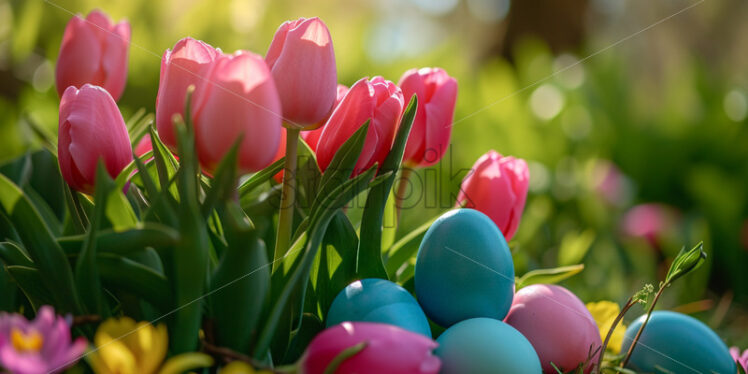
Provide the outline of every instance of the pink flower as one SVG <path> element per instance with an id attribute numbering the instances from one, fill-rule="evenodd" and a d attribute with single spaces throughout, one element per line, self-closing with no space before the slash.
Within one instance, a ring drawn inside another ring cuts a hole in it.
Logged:
<path id="1" fill-rule="evenodd" d="M 173 151 L 177 150 L 176 136 L 172 119 L 175 113 L 184 116 L 186 92 L 189 86 L 194 85 L 198 91 L 208 82 L 207 75 L 213 63 L 220 53 L 211 46 L 203 42 L 188 37 L 177 42 L 172 50 L 167 49 L 162 57 L 159 87 L 156 102 L 156 123 L 159 135 L 163 143 Z M 198 94 L 194 92 L 192 104 L 194 105 L 194 97 Z"/>
<path id="2" fill-rule="evenodd" d="M 301 359 L 299 366 L 301 374 L 322 374 L 334 358 L 343 351 L 365 341 L 366 345 L 361 351 L 345 360 L 337 369 L 336 373 L 379 374 L 383 373 L 394 374 L 415 374 L 438 373 L 441 366 L 440 359 L 431 353 L 439 344 L 420 334 L 414 333 L 395 326 L 380 323 L 358 322 L 344 322 L 338 325 L 328 328 L 315 337 L 309 345 Z"/>
<path id="3" fill-rule="evenodd" d="M 636 205 L 626 212 L 623 218 L 622 229 L 626 236 L 645 239 L 653 248 L 659 248 L 661 239 L 676 225 L 677 216 L 677 212 L 672 208 L 662 204 L 652 203 L 646 204 Z"/>
<path id="4" fill-rule="evenodd" d="M 526 201 L 529 179 L 529 172 L 526 162 L 522 159 L 516 159 L 512 157 L 504 157 L 496 151 L 491 150 L 479 158 L 473 166 L 471 171 L 462 182 L 456 205 L 477 210 L 489 216 L 498 227 L 508 242 L 513 237 L 519 225 Z"/>
<path id="5" fill-rule="evenodd" d="M 151 140 L 149 135 L 146 135 L 140 140 L 134 149 L 134 152 L 135 156 L 140 157 L 152 150 L 152 145 Z"/>
<path id="6" fill-rule="evenodd" d="M 26 320 L 22 315 L 14 314 L 0 313 L 0 366 L 15 374 L 30 374 L 57 373 L 74 364 L 86 350 L 87 344 L 84 338 L 80 337 L 71 342 L 70 327 L 63 317 L 55 316 L 53 308 L 49 306 L 42 306 L 33 322 Z"/>
<path id="7" fill-rule="evenodd" d="M 403 111 L 404 101 L 401 90 L 393 83 L 378 76 L 370 80 L 363 78 L 354 84 L 333 112 L 324 128 L 317 145 L 316 151 L 318 164 L 322 171 L 326 170 L 335 153 L 346 140 L 369 119 L 371 119 L 363 149 L 355 166 L 354 176 L 368 169 L 375 163 L 381 164 L 389 152 Z"/>
<path id="8" fill-rule="evenodd" d="M 265 62 L 259 55 L 245 51 L 239 51 L 231 55 L 222 54 L 218 56 L 207 75 L 208 83 L 196 91 L 193 98 L 192 117 L 194 122 L 198 157 L 203 168 L 208 172 L 212 172 L 236 140 L 242 136 L 238 157 L 240 172 L 254 172 L 262 169 L 270 164 L 277 151 L 281 132 L 280 102 L 274 82 Z"/>
<path id="9" fill-rule="evenodd" d="M 744 371 L 748 372 L 748 349 L 744 350 L 741 355 L 739 348 L 737 347 L 731 347 L 729 351 L 732 357 L 736 362 L 736 363 L 742 367 Z"/>
<path id="10" fill-rule="evenodd" d="M 124 89 L 127 75 L 128 54 L 131 32 L 129 23 L 123 20 L 114 25 L 106 14 L 99 10 L 92 10 L 84 20 L 80 15 L 74 16 L 67 25 L 63 37 L 56 67 L 56 89 L 61 96 L 70 85 L 78 88 L 87 83 L 100 86 L 107 90 L 115 100 L 119 99 Z"/>
<path id="11" fill-rule="evenodd" d="M 110 176 L 114 178 L 132 161 L 132 151 L 126 125 L 116 104 L 108 92 L 101 87 L 85 84 L 79 89 L 70 85 L 63 95 L 60 104 L 58 146 L 58 158 L 62 176 L 72 188 L 90 195 L 94 189 L 97 165 L 99 158 L 103 161 Z"/>
<path id="12" fill-rule="evenodd" d="M 335 102 L 337 78 L 334 49 L 328 28 L 318 17 L 308 19 L 302 18 L 295 21 L 286 21 L 277 30 L 267 53 L 266 61 L 277 86 L 282 106 L 284 119 L 288 120 L 290 126 L 304 128 L 320 121 L 329 114 Z"/>
<path id="13" fill-rule="evenodd" d="M 403 91 L 405 102 L 409 102 L 412 96 L 416 95 L 419 101 L 416 115 L 406 147 L 404 157 L 404 162 L 413 167 L 423 167 L 435 164 L 442 158 L 449 145 L 457 93 L 457 81 L 440 68 L 424 68 L 420 69 L 412 69 L 404 73 L 398 84 Z"/>
<path id="14" fill-rule="evenodd" d="M 324 128 L 322 127 L 327 121 L 332 113 L 332 109 L 330 113 L 330 114 L 321 121 L 314 130 L 304 131 L 301 132 L 301 136 L 304 140 L 314 152 L 316 152 L 317 144 L 322 133 Z M 346 86 L 338 83 L 337 90 L 337 95 L 334 107 L 332 108 L 334 110 L 340 103 L 349 90 L 350 89 Z M 283 145 L 283 149 L 285 152 L 285 145 Z"/>

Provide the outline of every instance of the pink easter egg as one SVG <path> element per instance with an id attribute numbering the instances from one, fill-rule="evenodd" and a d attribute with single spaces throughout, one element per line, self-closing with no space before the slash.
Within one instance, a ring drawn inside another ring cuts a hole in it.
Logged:
<path id="1" fill-rule="evenodd" d="M 509 312 L 504 321 L 519 331 L 530 341 L 538 355 L 545 373 L 556 373 L 551 362 L 565 372 L 576 368 L 581 364 L 585 364 L 591 352 L 595 354 L 585 367 L 585 373 L 591 372 L 596 362 L 602 342 L 595 321 L 581 300 L 567 289 L 557 285 L 537 284 L 525 287 L 516 292 Z"/>

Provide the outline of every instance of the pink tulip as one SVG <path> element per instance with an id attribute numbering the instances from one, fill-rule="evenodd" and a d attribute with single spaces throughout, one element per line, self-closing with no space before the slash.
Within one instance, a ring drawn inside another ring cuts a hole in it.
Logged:
<path id="1" fill-rule="evenodd" d="M 529 180 L 529 173 L 527 165 L 524 160 L 511 157 L 505 157 L 492 150 L 479 158 L 473 166 L 471 171 L 462 182 L 460 192 L 457 199 L 457 205 L 478 210 L 490 217 L 504 235 L 507 241 L 511 240 L 518 228 L 526 200 Z"/>
<path id="2" fill-rule="evenodd" d="M 194 85 L 198 91 L 208 82 L 206 76 L 220 52 L 204 42 L 187 37 L 178 41 L 172 50 L 166 50 L 162 58 L 159 87 L 156 103 L 156 122 L 159 135 L 163 143 L 173 151 L 177 150 L 176 136 L 172 119 L 174 114 L 184 115 L 186 93 L 189 86 Z"/>
<path id="3" fill-rule="evenodd" d="M 584 363 L 589 363 L 585 368 L 585 373 L 589 373 L 596 362 L 602 342 L 596 322 L 580 299 L 570 291 L 560 286 L 541 284 L 535 284 L 520 289 L 515 295 L 509 312 L 504 321 L 522 333 L 530 342 L 538 355 L 544 372 L 555 373 L 551 361 L 565 373 Z M 587 359 L 596 351 L 591 360 Z"/>
<path id="4" fill-rule="evenodd" d="M 363 149 L 355 166 L 354 175 L 361 173 L 377 162 L 381 165 L 391 148 L 404 106 L 404 100 L 401 90 L 393 83 L 378 76 L 370 80 L 363 78 L 354 84 L 333 112 L 323 130 L 316 149 L 318 165 L 322 171 L 326 170 L 335 153 L 346 140 L 369 119 L 371 119 Z"/>
<path id="5" fill-rule="evenodd" d="M 63 37 L 56 67 L 56 89 L 61 96 L 70 85 L 78 88 L 87 83 L 100 86 L 107 90 L 115 100 L 119 99 L 124 89 L 127 75 L 128 54 L 131 32 L 129 23 L 123 20 L 114 25 L 106 14 L 99 10 L 92 10 L 84 20 L 80 15 L 74 16 L 67 25 Z"/>
<path id="6" fill-rule="evenodd" d="M 317 144 L 322 133 L 324 128 L 322 127 L 327 121 L 332 113 L 332 109 L 331 111 L 328 116 L 318 123 L 315 129 L 301 132 L 301 136 L 304 140 L 314 152 L 316 152 Z M 349 90 L 350 89 L 346 86 L 338 83 L 337 90 L 337 95 L 336 99 L 335 104 L 332 108 L 334 110 L 340 103 Z M 283 148 L 285 151 L 285 144 Z"/>
<path id="7" fill-rule="evenodd" d="M 366 345 L 361 351 L 345 360 L 338 368 L 336 373 L 378 374 L 384 373 L 395 374 L 415 374 L 438 373 L 441 366 L 439 358 L 433 355 L 432 351 L 438 346 L 436 342 L 422 335 L 405 330 L 395 326 L 385 324 L 364 322 L 344 322 L 338 325 L 328 328 L 315 337 L 308 346 L 300 361 L 299 367 L 301 374 L 322 374 L 335 357 L 343 351 L 365 341 Z"/>
<path id="8" fill-rule="evenodd" d="M 442 158 L 449 144 L 457 93 L 457 81 L 440 68 L 424 68 L 420 69 L 412 69 L 404 73 L 400 80 L 399 85 L 403 92 L 406 104 L 413 95 L 417 95 L 419 101 L 416 115 L 406 147 L 404 155 L 404 162 L 411 167 L 423 167 L 435 164 Z"/>
<path id="9" fill-rule="evenodd" d="M 57 316 L 51 306 L 43 305 L 39 309 L 35 319 L 31 322 L 19 314 L 8 314 L 0 311 L 0 368 L 4 368 L 15 374 L 39 374 L 58 373 L 71 366 L 84 356 L 87 345 L 85 338 L 81 337 L 72 340 L 70 329 L 70 324 L 61 316 Z"/>
<path id="10" fill-rule="evenodd" d="M 71 85 L 64 93 L 60 102 L 58 145 L 58 158 L 62 176 L 72 188 L 82 192 L 91 194 L 94 189 L 98 159 L 102 159 L 110 176 L 115 177 L 132 161 L 132 151 L 126 125 L 116 104 L 108 92 L 101 87 L 85 84 L 79 89 Z"/>
<path id="11" fill-rule="evenodd" d="M 744 372 L 748 372 L 748 349 L 744 350 L 741 355 L 740 349 L 737 347 L 731 347 L 729 351 L 732 357 L 736 362 L 736 363 L 742 367 Z"/>
<path id="12" fill-rule="evenodd" d="M 223 54 L 217 57 L 207 76 L 208 83 L 194 93 L 192 116 L 194 122 L 198 157 L 203 168 L 208 172 L 212 172 L 238 138 L 242 136 L 238 154 L 239 168 L 241 172 L 252 172 L 260 170 L 269 165 L 277 151 L 281 133 L 280 101 L 274 82 L 265 62 L 260 56 L 250 52 L 239 51 L 231 55 Z"/>
<path id="13" fill-rule="evenodd" d="M 149 135 L 145 135 L 138 143 L 134 148 L 134 152 L 135 156 L 140 157 L 152 150 L 152 145 L 151 140 Z"/>
<path id="14" fill-rule="evenodd" d="M 622 229 L 625 235 L 636 238 L 641 238 L 648 242 L 654 248 L 660 248 L 661 240 L 671 231 L 677 226 L 677 212 L 674 208 L 661 204 L 652 203 L 636 205 L 624 214 L 622 225 Z"/>
<path id="15" fill-rule="evenodd" d="M 277 30 L 267 53 L 266 61 L 275 81 L 281 101 L 284 119 L 291 123 L 287 124 L 301 129 L 320 121 L 329 114 L 335 102 L 337 78 L 334 50 L 329 30 L 322 20 L 315 17 L 309 19 L 301 18 L 295 21 L 286 21 Z"/>

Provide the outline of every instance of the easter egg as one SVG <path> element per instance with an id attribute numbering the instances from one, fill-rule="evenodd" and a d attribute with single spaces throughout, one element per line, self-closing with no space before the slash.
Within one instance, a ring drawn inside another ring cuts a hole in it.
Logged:
<path id="1" fill-rule="evenodd" d="M 326 325 L 330 327 L 346 321 L 379 322 L 394 325 L 410 331 L 422 334 L 430 338 L 431 332 L 428 321 L 420 306 L 409 292 L 397 284 L 387 280 L 370 278 L 356 281 L 347 286 L 337 295 L 328 311 Z"/>
<path id="2" fill-rule="evenodd" d="M 598 328 L 595 321 L 581 300 L 569 290 L 557 285 L 536 284 L 525 287 L 516 292 L 511 308 L 504 321 L 518 330 L 529 340 L 537 353 L 544 371 L 555 373 L 552 363 L 565 372 L 572 370 L 586 363 L 584 372 L 589 373 L 596 362 L 602 343 Z M 590 361 L 590 353 L 595 353 Z"/>
<path id="3" fill-rule="evenodd" d="M 626 368 L 644 372 L 707 373 L 734 374 L 737 370 L 736 365 L 729 352 L 728 348 L 715 332 L 697 319 L 680 313 L 668 311 L 653 312 L 634 349 Z M 645 314 L 630 324 L 625 334 L 624 341 L 621 352 L 627 352 L 646 316 Z"/>
<path id="4" fill-rule="evenodd" d="M 442 333 L 437 340 L 438 346 L 434 353 L 442 360 L 441 374 L 492 374 L 496 373 L 509 374 L 526 374 L 541 373 L 541 366 L 536 353 L 529 341 L 517 330 L 505 323 L 498 320 L 487 318 L 473 318 L 455 324 Z"/>
<path id="5" fill-rule="evenodd" d="M 427 231 L 420 245 L 415 266 L 415 292 L 419 302 L 427 316 L 440 325 L 446 327 L 470 318 L 485 317 L 502 320 L 511 305 L 514 286 L 514 268 L 509 248 L 501 232 L 489 217 L 479 211 L 471 209 L 455 209 L 440 216 Z"/>

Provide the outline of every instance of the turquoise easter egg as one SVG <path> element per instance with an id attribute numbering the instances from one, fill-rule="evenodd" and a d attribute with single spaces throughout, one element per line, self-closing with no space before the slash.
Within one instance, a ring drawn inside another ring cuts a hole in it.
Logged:
<path id="1" fill-rule="evenodd" d="M 503 235 L 490 218 L 477 210 L 469 209 L 455 209 L 444 214 L 433 223 L 424 236 L 418 252 L 415 268 L 415 293 L 426 315 L 439 325 L 446 327 L 470 318 L 485 317 L 501 320 L 505 317 L 511 305 L 514 291 L 514 270 L 511 253 Z"/>
<path id="2" fill-rule="evenodd" d="M 356 281 L 347 286 L 337 295 L 328 311 L 326 325 L 330 327 L 346 321 L 378 322 L 394 325 L 413 332 L 419 333 L 431 338 L 431 331 L 427 318 L 419 305 L 409 292 L 397 284 L 387 280 L 370 278 Z"/>
<path id="3" fill-rule="evenodd" d="M 462 321 L 452 326 L 442 333 L 437 340 L 438 346 L 434 353 L 442 360 L 442 366 L 440 374 L 492 374 L 496 373 L 509 374 L 527 374 L 542 373 L 539 359 L 531 343 L 518 331 L 509 325 L 498 320 L 487 318 L 475 318 Z"/>
<path id="4" fill-rule="evenodd" d="M 729 352 L 728 348 L 716 333 L 697 319 L 680 313 L 668 311 L 654 311 L 640 337 L 639 342 L 634 348 L 632 355 L 626 367 L 641 372 L 703 373 L 736 374 L 736 365 Z M 626 331 L 621 352 L 627 352 L 635 336 L 646 316 L 644 315 L 633 322 Z"/>

